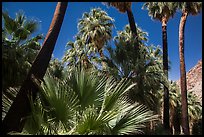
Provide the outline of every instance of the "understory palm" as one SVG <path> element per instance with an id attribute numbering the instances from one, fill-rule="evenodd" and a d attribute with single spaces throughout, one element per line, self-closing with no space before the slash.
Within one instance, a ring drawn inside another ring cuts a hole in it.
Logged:
<path id="1" fill-rule="evenodd" d="M 62 61 L 59 60 L 55 58 L 56 59 L 52 59 L 49 64 L 48 68 L 47 73 L 49 73 L 53 76 L 58 78 L 62 78 L 63 76 L 63 72 L 65 71 L 63 65 Z"/>
<path id="2" fill-rule="evenodd" d="M 66 64 L 67 68 L 67 69 L 70 73 L 76 66 L 82 65 L 80 66 L 86 66 L 84 67 L 89 68 L 94 65 L 92 63 L 96 57 L 96 48 L 92 47 L 90 47 L 84 43 L 86 42 L 84 41 L 78 36 L 76 36 L 76 38 L 75 42 L 69 41 L 67 44 L 67 50 L 65 54 L 62 59 L 65 64 Z"/>
<path id="3" fill-rule="evenodd" d="M 181 116 L 182 116 L 181 109 L 181 95 L 179 87 L 176 83 L 177 82 L 169 82 L 169 86 L 170 95 L 169 93 L 170 111 L 170 126 L 173 134 L 181 134 L 181 123 L 182 125 Z M 188 102 L 188 107 L 190 127 L 192 128 L 193 124 L 200 119 L 202 119 L 202 106 L 199 100 L 198 96 L 197 96 L 192 92 L 194 91 L 189 91 L 187 92 Z M 160 102 L 163 106 L 163 99 L 161 99 Z M 160 96 L 162 95 L 160 92 Z"/>
<path id="4" fill-rule="evenodd" d="M 40 91 L 36 102 L 31 101 L 32 112 L 28 118 L 27 116 L 27 121 L 23 131 L 33 134 L 135 134 L 142 133 L 142 128 L 145 127 L 145 123 L 151 120 L 156 120 L 157 116 L 150 111 L 143 105 L 139 105 L 138 103 L 130 104 L 124 94 L 136 85 L 130 83 L 128 80 L 124 79 L 118 82 L 113 78 L 106 78 L 103 74 L 99 74 L 92 70 L 85 71 L 83 70 L 76 70 L 71 76 L 61 80 L 46 74 L 43 84 L 39 85 Z M 38 84 L 37 79 L 35 84 Z"/>

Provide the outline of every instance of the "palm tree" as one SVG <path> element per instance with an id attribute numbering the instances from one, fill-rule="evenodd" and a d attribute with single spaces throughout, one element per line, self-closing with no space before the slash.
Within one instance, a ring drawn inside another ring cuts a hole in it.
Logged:
<path id="1" fill-rule="evenodd" d="M 192 131 L 193 125 L 195 122 L 200 120 L 201 118 L 202 120 L 202 106 L 200 101 L 199 103 L 199 99 L 198 96 L 197 96 L 192 92 L 194 91 L 188 91 L 187 95 L 188 101 L 188 111 L 189 127 L 189 133 L 192 134 Z M 182 108 L 182 105 L 181 106 Z"/>
<path id="2" fill-rule="evenodd" d="M 200 119 L 196 121 L 193 123 L 192 131 L 192 135 L 202 135 L 202 119 Z"/>
<path id="3" fill-rule="evenodd" d="M 187 17 L 189 14 L 196 15 L 199 13 L 202 7 L 202 2 L 177 2 L 178 10 L 179 8 L 182 12 L 181 21 L 180 19 L 179 34 L 179 47 L 180 65 L 180 83 L 182 99 L 182 126 L 184 133 L 184 134 L 188 135 L 190 133 L 189 130 L 188 110 L 187 101 L 187 93 L 186 76 L 185 62 L 184 51 L 184 33 L 185 25 L 187 18 Z"/>
<path id="4" fill-rule="evenodd" d="M 8 112 L 3 121 L 3 134 L 6 134 L 11 131 L 22 131 L 25 122 L 26 121 L 21 118 L 26 117 L 31 110 L 28 97 L 32 95 L 33 99 L 34 100 L 35 100 L 36 94 L 38 90 L 38 89 L 34 82 L 33 81 L 33 77 L 40 79 L 44 79 L 43 78 L 46 72 L 47 67 L 51 58 L 52 53 L 59 33 L 64 17 L 67 6 L 67 2 L 58 2 L 49 30 L 40 51 L 32 65 L 32 66 L 28 74 L 26 79 L 21 87 L 19 92 L 16 97 Z"/>
<path id="5" fill-rule="evenodd" d="M 180 107 L 181 105 L 179 89 L 178 85 L 174 82 L 170 81 L 172 82 L 169 82 L 169 94 L 170 110 L 170 122 L 171 132 L 172 134 L 176 134 L 176 135 L 180 134 L 181 130 L 180 126 L 181 124 L 181 107 Z"/>
<path id="6" fill-rule="evenodd" d="M 84 41 L 86 45 L 85 46 L 91 49 L 91 48 L 95 47 L 98 51 L 101 57 L 104 58 L 103 50 L 104 44 L 105 46 L 112 37 L 112 32 L 113 22 L 114 20 L 104 11 L 99 8 L 93 8 L 95 9 L 91 9 L 91 10 L 89 13 L 85 12 L 82 17 L 83 18 L 79 20 L 78 25 L 78 30 L 79 30 L 78 34 L 80 38 Z M 104 66 L 103 64 L 102 62 L 102 66 Z"/>
<path id="7" fill-rule="evenodd" d="M 34 103 L 31 99 L 32 113 L 27 119 L 26 124 L 24 130 L 31 134 L 69 134 L 94 135 L 113 134 L 117 135 L 124 134 L 136 134 L 141 133 L 145 123 L 151 120 L 156 120 L 157 116 L 152 114 L 152 111 L 149 111 L 144 105 L 140 105 L 137 103 L 132 104 L 128 103 L 124 95 L 136 84 L 130 84 L 130 81 L 123 79 L 118 82 L 112 77 L 108 78 L 102 73 L 98 73 L 98 72 L 92 69 L 75 69 L 71 76 L 72 77 L 67 77 L 61 80 L 51 76 L 50 75 L 46 75 L 42 84 L 38 83 L 40 91 L 37 99 Z"/>
<path id="8" fill-rule="evenodd" d="M 132 37 L 132 34 L 129 25 L 126 25 L 123 31 L 118 31 L 118 36 L 114 37 L 115 43 L 115 47 L 117 48 L 113 49 L 112 47 L 108 47 L 108 50 L 110 55 L 110 59 L 107 59 L 106 61 L 108 65 L 108 69 L 111 76 L 112 74 L 116 79 L 126 78 L 130 79 L 132 83 L 137 83 L 135 87 L 131 90 L 129 94 L 129 98 L 134 102 L 136 101 L 147 106 L 148 106 L 149 109 L 154 110 L 157 112 L 157 107 L 154 106 L 158 106 L 157 102 L 158 98 L 156 96 L 157 91 L 160 89 L 161 85 L 164 81 L 164 77 L 162 69 L 162 62 L 161 49 L 158 47 L 152 45 L 148 46 L 144 46 L 147 39 L 147 32 L 144 32 L 141 28 L 137 26 L 137 33 L 139 37 L 138 38 L 138 42 L 140 45 L 139 53 L 140 59 L 136 60 L 135 59 L 137 55 L 135 54 L 134 41 Z"/>
<path id="9" fill-rule="evenodd" d="M 180 88 L 179 87 L 176 83 L 177 82 L 170 83 L 169 81 L 169 87 L 170 95 L 169 93 L 170 109 L 170 124 L 173 131 L 174 129 L 174 134 L 180 134 L 181 132 L 181 128 L 180 128 L 182 124 L 181 123 L 182 121 L 181 116 L 182 118 L 181 108 L 182 108 Z M 201 103 L 197 100 L 199 100 L 197 95 L 193 94 L 193 91 L 189 91 L 187 92 L 188 104 L 188 110 L 189 114 L 188 116 L 190 123 L 191 127 L 192 127 L 194 122 L 200 119 L 202 114 L 202 108 Z"/>
<path id="10" fill-rule="evenodd" d="M 116 49 L 113 50 L 111 46 L 107 47 L 108 52 L 109 50 L 111 60 L 107 60 L 109 63 L 109 65 L 114 64 L 115 64 L 117 70 L 118 70 L 120 77 L 131 77 L 129 73 L 134 74 L 130 71 L 134 68 L 136 68 L 137 60 L 134 59 L 137 58 L 138 55 L 135 54 L 134 42 L 132 33 L 129 25 L 126 25 L 123 31 L 119 31 L 117 32 L 117 36 L 114 37 L 114 41 L 115 43 Z M 143 31 L 141 28 L 137 27 L 138 40 L 138 44 L 143 45 L 147 41 L 147 37 L 148 33 Z M 123 71 L 120 70 L 120 67 L 124 68 L 122 69 Z M 109 68 L 112 70 L 113 70 L 112 68 L 113 66 Z"/>
<path id="11" fill-rule="evenodd" d="M 62 59 L 65 64 L 66 62 L 67 70 L 70 72 L 77 66 L 79 65 L 85 68 L 90 68 L 92 64 L 91 63 L 91 59 L 97 52 L 97 48 L 92 46 L 93 47 L 88 47 L 90 46 L 86 45 L 84 40 L 82 39 L 77 35 L 76 38 L 75 42 L 69 41 L 66 46 L 67 48 L 66 52 Z M 84 46 L 85 45 L 87 46 Z"/>
<path id="12" fill-rule="evenodd" d="M 63 77 L 63 67 L 64 69 L 62 62 L 59 60 L 55 58 L 51 60 L 48 67 L 47 72 L 51 74 L 53 76 L 60 79 Z"/>
<path id="13" fill-rule="evenodd" d="M 12 19 L 8 14 L 8 13 L 3 11 L 2 14 L 3 19 L 2 36 L 2 56 L 3 80 L 2 91 L 5 92 L 7 88 L 12 87 L 18 87 L 22 84 L 26 77 L 27 73 L 31 66 L 31 65 L 40 49 L 40 45 L 39 40 L 43 39 L 43 36 L 39 34 L 38 35 L 31 38 L 31 35 L 36 31 L 37 31 L 39 23 L 36 21 L 31 19 L 27 19 L 22 10 L 16 13 L 16 15 L 15 19 Z"/>
<path id="14" fill-rule="evenodd" d="M 168 54 L 167 37 L 167 23 L 170 18 L 174 15 L 176 11 L 176 6 L 175 8 L 174 3 L 170 2 L 146 2 L 143 6 L 144 9 L 145 7 L 148 11 L 149 16 L 150 16 L 154 19 L 159 20 L 162 24 L 162 31 L 163 49 L 163 70 L 168 80 Z M 164 88 L 164 111 L 163 116 L 164 114 L 163 121 L 163 122 L 165 129 L 169 130 L 169 92 L 167 87 L 165 85 Z"/>
<path id="15" fill-rule="evenodd" d="M 138 41 L 138 36 L 136 27 L 135 22 L 135 21 L 131 8 L 132 2 L 105 2 L 106 5 L 115 7 L 116 8 L 122 13 L 128 12 L 127 13 L 129 22 L 130 28 L 133 34 L 133 38 L 135 39 L 135 44 L 137 44 L 137 43 Z M 138 45 L 136 45 L 137 46 L 134 48 L 138 49 Z"/>

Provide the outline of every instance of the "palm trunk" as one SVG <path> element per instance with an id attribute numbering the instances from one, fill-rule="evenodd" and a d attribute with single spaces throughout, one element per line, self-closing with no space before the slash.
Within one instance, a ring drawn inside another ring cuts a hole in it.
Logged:
<path id="1" fill-rule="evenodd" d="M 187 97 L 187 93 L 186 76 L 185 62 L 184 53 L 184 30 L 186 21 L 188 14 L 187 12 L 183 12 L 181 17 L 179 29 L 179 48 L 180 64 L 180 79 L 181 95 L 182 111 L 182 125 L 183 131 L 185 135 L 189 135 L 189 127 L 188 112 Z"/>
<path id="2" fill-rule="evenodd" d="M 174 130 L 174 135 L 179 135 L 181 131 L 180 126 L 181 125 L 180 122 L 180 115 L 179 110 L 180 112 L 178 102 L 177 104 L 178 106 L 173 108 L 175 109 L 172 111 L 174 111 L 173 116 L 172 122 L 174 123 L 172 123 Z"/>
<path id="3" fill-rule="evenodd" d="M 167 19 L 164 17 L 162 20 L 162 32 L 163 48 L 163 70 L 165 75 L 166 75 L 168 81 L 168 53 L 167 38 Z M 168 89 L 164 84 L 164 102 L 163 117 L 163 121 L 164 127 L 168 132 L 170 131 L 169 128 L 170 130 L 169 121 L 169 93 Z"/>
<path id="4" fill-rule="evenodd" d="M 104 55 L 102 49 L 100 49 L 99 53 L 102 58 L 103 59 L 104 59 Z M 101 65 L 102 63 L 102 70 L 106 69 L 105 68 L 105 63 L 102 59 Z"/>
<path id="5" fill-rule="evenodd" d="M 21 88 L 15 99 L 8 112 L 3 121 L 3 125 L 2 126 L 3 130 L 3 134 L 7 134 L 8 132 L 13 131 L 21 132 L 24 126 L 26 115 L 27 117 L 31 110 L 30 108 L 30 104 L 29 99 L 32 95 L 34 101 L 38 90 L 38 88 L 32 80 L 32 76 L 33 76 L 42 80 L 46 72 L 54 47 L 60 31 L 61 26 L 63 21 L 67 6 L 68 2 L 58 2 L 49 30 L 45 39 L 43 45 L 32 66 L 28 74 L 26 79 L 21 87 Z"/>
<path id="6" fill-rule="evenodd" d="M 88 58 L 85 54 L 85 59 L 82 60 L 82 64 L 80 65 L 84 65 L 82 66 L 86 69 L 90 68 L 89 67 L 89 63 Z"/>
<path id="7" fill-rule="evenodd" d="M 133 36 L 137 38 L 137 34 L 135 22 L 133 14 L 131 9 L 129 8 L 127 8 L 127 10 L 128 18 L 131 30 L 133 34 Z"/>
<path id="8" fill-rule="evenodd" d="M 140 58 L 139 51 L 139 47 L 138 38 L 137 29 L 135 25 L 135 21 L 131 8 L 127 8 L 128 20 L 129 20 L 130 28 L 132 32 L 134 38 L 135 38 L 134 42 L 134 46 L 135 54 L 138 56 L 136 56 L 137 58 L 135 59 L 139 60 Z M 142 88 L 143 79 L 138 79 L 137 81 L 138 85 L 138 89 L 139 91 L 143 89 Z M 139 69 L 140 71 L 140 67 L 139 65 Z"/>
<path id="9" fill-rule="evenodd" d="M 138 49 L 138 45 L 139 47 L 138 43 L 138 39 L 136 27 L 134 18 L 131 8 L 127 8 L 128 19 L 129 21 L 130 28 L 132 32 L 133 36 L 135 39 L 135 46 L 137 52 Z"/>

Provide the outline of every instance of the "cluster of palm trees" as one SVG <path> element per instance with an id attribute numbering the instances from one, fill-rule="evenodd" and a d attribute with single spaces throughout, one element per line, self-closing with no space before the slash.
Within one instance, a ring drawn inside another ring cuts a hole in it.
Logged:
<path id="1" fill-rule="evenodd" d="M 155 19 L 159 20 L 162 24 L 162 30 L 163 50 L 163 69 L 165 72 L 168 79 L 168 57 L 167 36 L 167 30 L 166 26 L 167 26 L 168 19 L 174 15 L 177 9 L 181 10 L 182 14 L 180 23 L 179 28 L 179 46 L 180 66 L 180 72 L 181 84 L 180 82 L 181 89 L 182 99 L 181 97 L 182 103 L 182 126 L 184 134 L 189 134 L 189 123 L 188 116 L 187 95 L 186 74 L 184 56 L 184 30 L 186 19 L 188 14 L 197 15 L 200 11 L 202 7 L 202 2 L 147 2 L 144 4 L 144 8 L 147 8 L 149 15 Z M 165 128 L 168 130 L 169 128 L 169 98 L 169 93 L 168 88 L 165 87 L 164 92 L 164 120 L 163 118 Z"/>
<path id="2" fill-rule="evenodd" d="M 122 13 L 127 12 L 129 25 L 126 25 L 123 31 L 118 31 L 118 35 L 114 38 L 116 49 L 112 49 L 108 44 L 112 37 L 112 28 L 114 25 L 114 20 L 104 11 L 99 8 L 94 8 L 88 13 L 84 13 L 78 24 L 78 31 L 75 42 L 68 42 L 68 49 L 63 58 L 63 63 L 67 64 L 66 70 L 60 61 L 54 60 L 49 64 L 54 47 L 63 21 L 68 2 L 58 2 L 49 30 L 40 50 L 34 61 L 32 57 L 32 65 L 19 91 L 17 91 L 15 99 L 12 101 L 5 95 L 4 99 L 10 102 L 10 107 L 5 108 L 6 115 L 3 119 L 3 133 L 6 134 L 12 131 L 29 133 L 34 134 L 137 134 L 142 132 L 141 128 L 156 120 L 158 115 L 154 114 L 160 114 L 161 102 L 164 102 L 163 107 L 163 124 L 166 131 L 170 134 L 170 127 L 174 127 L 174 133 L 180 134 L 180 123 L 175 122 L 181 117 L 182 129 L 184 134 L 190 134 L 189 127 L 189 115 L 191 121 L 200 118 L 201 108 L 192 94 L 187 94 L 192 97 L 187 98 L 184 53 L 184 30 L 186 18 L 190 14 L 195 15 L 199 13 L 202 6 L 202 2 L 146 2 L 143 7 L 147 9 L 150 16 L 154 19 L 159 20 L 162 24 L 163 55 L 159 47 L 144 45 L 148 34 L 136 25 L 131 7 L 132 2 L 105 2 L 106 5 L 115 7 Z M 182 13 L 179 29 L 179 40 L 181 83 L 181 103 L 180 100 L 179 89 L 175 89 L 168 81 L 168 57 L 167 34 L 167 22 L 176 13 L 177 9 L 181 9 Z M 38 40 L 42 38 L 38 36 L 22 45 L 20 40 L 25 40 L 35 29 L 35 24 L 30 23 L 29 27 L 24 26 L 19 28 L 14 24 L 23 25 L 23 16 L 18 16 L 14 22 L 5 12 L 3 15 L 4 22 L 9 22 L 2 31 L 4 37 L 2 42 L 3 46 L 8 44 L 18 47 L 36 47 Z M 11 40 L 7 40 L 5 32 L 14 35 Z M 196 112 L 189 106 L 197 104 Z M 109 57 L 102 52 L 105 48 L 108 51 Z M 13 85 L 6 85 L 4 91 Z M 163 100 L 158 100 L 163 95 Z M 192 102 L 187 106 L 187 101 Z M 24 30 L 19 29 L 24 28 Z"/>
<path id="3" fill-rule="evenodd" d="M 31 35 L 37 30 L 39 24 L 37 21 L 33 20 L 28 20 L 22 11 L 19 11 L 16 15 L 15 19 L 12 19 L 8 14 L 8 13 L 3 11 L 2 16 L 4 20 L 4 28 L 2 28 L 2 61 L 3 87 L 3 92 L 5 92 L 8 87 L 12 87 L 16 86 L 17 87 L 22 85 L 23 81 L 22 79 L 25 79 L 26 75 L 32 64 L 32 63 L 40 49 L 40 45 L 39 41 L 43 39 L 42 33 L 32 38 L 31 39 Z"/>

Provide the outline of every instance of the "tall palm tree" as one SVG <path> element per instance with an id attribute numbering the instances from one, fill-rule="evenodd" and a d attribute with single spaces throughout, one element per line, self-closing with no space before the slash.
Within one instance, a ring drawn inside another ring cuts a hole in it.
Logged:
<path id="1" fill-rule="evenodd" d="M 136 41 L 135 44 L 137 44 L 138 36 L 137 37 L 137 32 L 136 28 L 135 21 L 131 7 L 132 3 L 133 2 L 105 2 L 106 5 L 115 7 L 116 8 L 122 13 L 128 12 L 127 13 L 129 22 L 130 28 L 133 34 L 133 39 L 134 37 Z M 138 45 L 136 45 L 136 50 L 138 47 Z"/>
<path id="2" fill-rule="evenodd" d="M 162 24 L 162 31 L 163 49 L 163 70 L 168 80 L 168 54 L 167 37 L 167 23 L 170 18 L 174 15 L 176 11 L 176 6 L 175 8 L 174 3 L 170 2 L 146 2 L 143 6 L 144 9 L 145 7 L 148 11 L 149 16 L 150 16 L 154 19 L 159 20 Z M 164 114 L 163 121 L 163 122 L 165 129 L 169 130 L 169 93 L 168 89 L 164 84 L 164 107 L 163 112 L 164 110 L 163 116 Z"/>
<path id="3" fill-rule="evenodd" d="M 82 17 L 83 18 L 79 20 L 78 25 L 78 30 L 79 30 L 78 34 L 80 38 L 82 38 L 83 42 L 84 40 L 87 47 L 91 49 L 91 48 L 95 47 L 96 49 L 99 53 L 102 58 L 104 58 L 103 49 L 104 45 L 108 43 L 108 42 L 112 37 L 112 27 L 114 26 L 113 23 L 114 20 L 104 11 L 99 8 L 93 8 L 95 9 L 91 9 L 91 10 L 89 13 L 85 12 Z M 102 66 L 104 66 L 103 63 L 102 61 Z"/>
<path id="4" fill-rule="evenodd" d="M 3 126 L 2 124 L 3 130 L 3 134 L 6 134 L 11 131 L 22 131 L 25 122 L 22 118 L 26 117 L 31 110 L 28 97 L 31 96 L 33 97 L 33 100 L 35 100 L 36 94 L 38 90 L 38 89 L 34 82 L 33 81 L 33 77 L 35 77 L 39 79 L 43 79 L 44 76 L 50 60 L 58 35 L 63 21 L 67 6 L 68 2 L 58 2 L 49 30 L 40 51 L 32 65 L 32 66 L 28 74 L 26 79 L 21 87 L 19 92 L 16 97 L 8 112 L 3 121 Z"/>
<path id="5" fill-rule="evenodd" d="M 187 18 L 187 17 L 189 14 L 193 15 L 197 15 L 200 11 L 202 7 L 202 2 L 177 2 L 178 10 L 179 8 L 182 12 L 182 15 L 180 20 L 179 31 L 179 47 L 180 65 L 180 85 L 181 89 L 182 103 L 182 126 L 184 133 L 184 134 L 188 135 L 190 133 L 189 130 L 188 110 L 187 97 L 187 93 L 186 76 L 185 62 L 184 51 L 184 33 L 185 25 Z"/>

